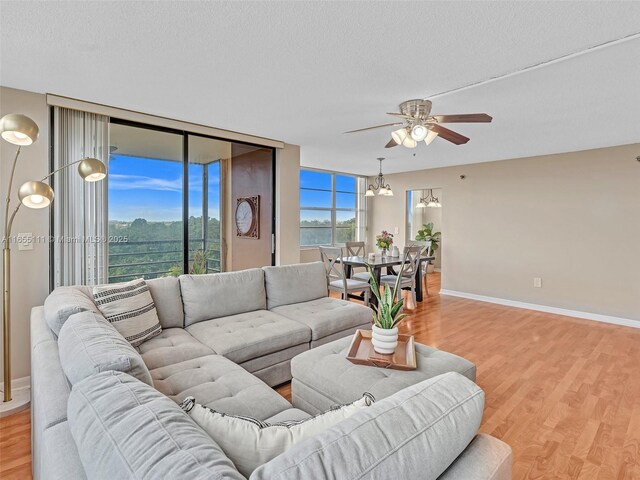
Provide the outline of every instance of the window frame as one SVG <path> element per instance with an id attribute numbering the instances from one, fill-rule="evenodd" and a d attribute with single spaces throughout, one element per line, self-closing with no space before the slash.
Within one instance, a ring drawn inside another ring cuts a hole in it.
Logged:
<path id="1" fill-rule="evenodd" d="M 321 229 L 331 228 L 331 246 L 344 246 L 346 242 L 337 242 L 337 231 L 340 227 L 337 226 L 337 212 L 352 212 L 355 216 L 355 227 L 354 231 L 355 235 L 354 241 L 358 241 L 359 235 L 360 215 L 366 215 L 365 208 L 359 208 L 360 184 L 363 177 L 353 174 L 312 168 L 300 167 L 299 175 L 304 171 L 317 172 L 331 175 L 331 190 L 320 188 L 307 187 L 299 186 L 301 194 L 303 190 L 325 192 L 331 192 L 331 207 L 321 207 L 303 206 L 299 204 L 299 230 L 316 228 Z M 302 226 L 302 219 L 300 215 L 302 211 L 330 212 L 331 226 Z M 350 192 L 336 189 L 336 176 L 352 177 L 355 181 L 355 192 Z M 354 195 L 355 199 L 355 203 L 354 208 L 343 208 L 337 207 L 336 202 L 337 193 L 341 193 Z M 314 249 L 320 246 L 329 244 L 318 244 L 306 245 L 300 242 L 300 249 Z"/>

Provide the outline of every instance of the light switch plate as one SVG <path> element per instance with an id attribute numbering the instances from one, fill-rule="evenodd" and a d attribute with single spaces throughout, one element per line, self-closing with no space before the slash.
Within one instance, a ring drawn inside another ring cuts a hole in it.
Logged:
<path id="1" fill-rule="evenodd" d="M 18 250 L 22 251 L 23 250 L 34 250 L 33 233 L 20 233 L 16 235 L 16 241 L 18 245 Z"/>
<path id="2" fill-rule="evenodd" d="M 542 279 L 539 277 L 534 277 L 534 288 L 542 288 Z"/>

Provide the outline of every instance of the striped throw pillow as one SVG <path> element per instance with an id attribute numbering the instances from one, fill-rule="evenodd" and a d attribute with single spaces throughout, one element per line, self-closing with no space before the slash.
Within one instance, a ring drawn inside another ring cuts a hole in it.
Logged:
<path id="1" fill-rule="evenodd" d="M 155 306 L 148 287 L 144 279 L 140 278 L 129 282 L 97 286 L 93 287 L 94 300 L 99 310 L 104 316 L 128 342 L 135 347 L 149 339 L 161 333 L 161 327 Z"/>

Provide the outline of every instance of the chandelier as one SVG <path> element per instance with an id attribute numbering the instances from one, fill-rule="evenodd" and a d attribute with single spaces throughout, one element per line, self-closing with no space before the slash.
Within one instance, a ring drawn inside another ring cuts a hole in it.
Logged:
<path id="1" fill-rule="evenodd" d="M 418 208 L 424 208 L 428 207 L 433 208 L 441 208 L 442 206 L 438 198 L 433 195 L 432 189 L 428 189 L 428 194 L 426 198 L 421 197 L 418 204 L 415 206 Z"/>
<path id="2" fill-rule="evenodd" d="M 369 184 L 368 188 L 364 196 L 370 197 L 374 196 L 376 191 L 378 191 L 378 195 L 385 196 L 393 196 L 393 193 L 389 184 L 387 184 L 384 177 L 382 173 L 382 162 L 384 159 L 384 157 L 376 159 L 380 162 L 380 170 L 378 175 L 375 180 L 374 184 Z"/>

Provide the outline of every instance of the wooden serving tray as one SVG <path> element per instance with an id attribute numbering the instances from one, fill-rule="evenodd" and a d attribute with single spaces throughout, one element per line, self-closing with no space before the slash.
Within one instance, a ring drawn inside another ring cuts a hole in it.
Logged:
<path id="1" fill-rule="evenodd" d="M 369 330 L 357 330 L 347 353 L 347 360 L 355 364 L 400 370 L 413 370 L 417 369 L 416 360 L 415 344 L 413 335 L 404 335 L 400 334 L 398 337 L 398 344 L 394 353 L 388 355 L 376 353 L 371 342 L 372 332 Z"/>

